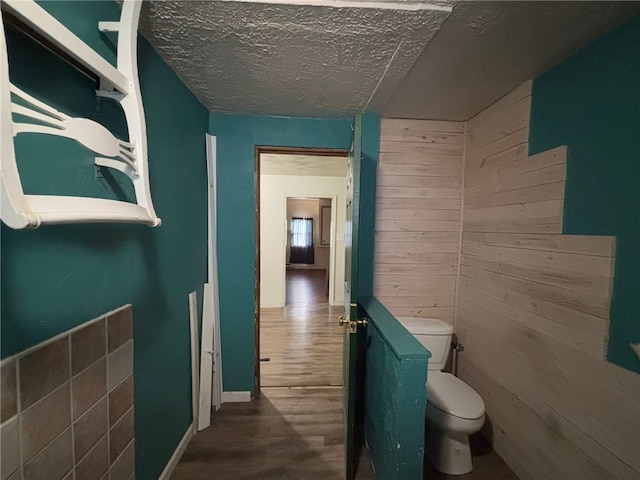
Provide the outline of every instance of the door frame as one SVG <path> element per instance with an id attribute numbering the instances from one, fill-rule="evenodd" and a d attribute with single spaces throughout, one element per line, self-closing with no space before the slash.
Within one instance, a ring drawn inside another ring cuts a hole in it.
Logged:
<path id="1" fill-rule="evenodd" d="M 342 156 L 347 157 L 350 149 L 302 147 L 268 146 L 261 146 L 255 145 L 255 176 L 254 180 L 255 188 L 255 264 L 254 293 L 255 301 L 254 324 L 255 348 L 254 391 L 255 398 L 260 395 L 260 248 L 261 242 L 260 229 L 260 157 L 262 153 L 297 155 L 322 156 Z"/>
<path id="2" fill-rule="evenodd" d="M 309 197 L 303 197 L 300 195 L 291 196 L 287 195 L 283 197 L 284 204 L 283 208 L 286 213 L 289 200 L 298 199 L 321 200 L 330 200 L 329 206 L 331 211 L 330 218 L 331 226 L 336 226 L 337 222 L 336 207 L 337 209 L 338 198 L 336 194 L 329 195 L 312 192 L 308 193 L 303 193 Z M 329 245 L 329 255 L 327 268 L 327 272 L 329 282 L 327 286 L 328 291 L 327 296 L 329 306 L 337 306 L 331 303 L 332 293 L 335 298 L 335 282 L 333 280 L 333 272 L 335 271 L 336 249 L 335 241 Z M 286 306 L 287 297 L 286 296 L 286 263 L 288 243 L 289 238 L 287 233 L 287 243 L 282 246 L 284 253 L 285 262 L 283 266 L 284 272 L 282 284 L 281 283 L 283 297 L 282 302 L 283 306 Z M 288 218 L 286 218 L 283 226 L 281 223 L 280 228 L 288 228 Z M 331 287 L 334 287 L 333 292 Z"/>

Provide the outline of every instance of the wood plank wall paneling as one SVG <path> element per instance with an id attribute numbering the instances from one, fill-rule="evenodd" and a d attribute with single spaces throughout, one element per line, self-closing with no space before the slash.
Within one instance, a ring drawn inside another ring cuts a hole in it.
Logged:
<path id="1" fill-rule="evenodd" d="M 453 323 L 457 269 L 460 244 L 460 217 L 462 186 L 462 168 L 464 141 L 464 123 L 414 120 L 382 119 L 377 190 L 374 295 L 396 316 L 418 316 L 439 318 Z"/>
<path id="2" fill-rule="evenodd" d="M 527 156 L 531 85 L 530 81 L 467 122 L 462 248 L 456 326 L 458 337 L 465 347 L 459 363 L 459 375 L 480 393 L 485 402 L 488 420 L 484 430 L 498 452 L 521 479 L 640 479 L 640 376 L 605 361 L 614 270 L 615 237 L 562 236 L 566 148 L 560 147 L 531 157 Z"/>
<path id="3" fill-rule="evenodd" d="M 562 233 L 566 149 L 560 148 L 531 157 L 527 157 L 530 108 L 531 104 L 531 82 L 527 82 L 472 119 L 467 123 L 464 222 L 464 230 L 480 232 Z"/>

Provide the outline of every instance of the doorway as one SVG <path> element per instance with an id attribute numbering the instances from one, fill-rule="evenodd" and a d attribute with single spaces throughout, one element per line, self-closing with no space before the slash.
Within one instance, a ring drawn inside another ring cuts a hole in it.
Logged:
<path id="1" fill-rule="evenodd" d="M 286 197 L 286 215 L 287 233 L 285 251 L 286 272 L 285 277 L 285 306 L 321 305 L 329 303 L 329 287 L 331 270 L 331 220 L 332 198 L 304 197 L 306 198 Z"/>
<path id="2" fill-rule="evenodd" d="M 259 308 L 256 314 L 256 351 L 258 360 L 256 367 L 256 391 L 262 386 L 271 388 L 282 387 L 327 387 L 341 385 L 341 364 L 342 354 L 341 333 L 336 320 L 343 308 L 344 256 L 344 214 L 345 210 L 347 150 L 284 149 L 256 148 L 256 166 L 258 185 L 256 218 L 257 244 L 256 296 Z M 311 235 L 312 241 L 305 243 L 302 238 Z M 292 249 L 296 250 L 292 259 Z"/>

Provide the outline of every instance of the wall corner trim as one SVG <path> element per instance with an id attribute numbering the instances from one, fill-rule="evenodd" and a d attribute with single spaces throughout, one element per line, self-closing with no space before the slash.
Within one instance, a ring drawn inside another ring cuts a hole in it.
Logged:
<path id="1" fill-rule="evenodd" d="M 193 422 L 188 427 L 185 433 L 158 479 L 159 480 L 169 480 L 172 474 L 179 462 L 191 439 L 194 435 L 193 430 Z"/>
<path id="2" fill-rule="evenodd" d="M 237 403 L 250 402 L 252 398 L 251 397 L 251 391 L 226 391 L 222 393 L 222 403 Z"/>

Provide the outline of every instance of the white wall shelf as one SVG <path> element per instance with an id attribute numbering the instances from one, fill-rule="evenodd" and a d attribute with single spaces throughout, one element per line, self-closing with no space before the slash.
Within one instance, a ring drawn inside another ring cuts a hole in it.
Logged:
<path id="1" fill-rule="evenodd" d="M 9 14 L 25 25 L 66 57 L 100 80 L 97 96 L 112 98 L 121 105 L 127 124 L 129 139 L 125 141 L 117 138 L 102 125 L 90 119 L 71 117 L 24 92 L 11 83 L 4 28 L 0 29 L 0 130 L 1 216 L 4 223 L 15 229 L 32 229 L 44 224 L 121 222 L 158 226 L 160 222 L 153 207 L 149 184 L 145 119 L 138 78 L 137 61 L 137 30 L 142 0 L 123 0 L 120 22 L 99 22 L 100 31 L 118 33 L 116 68 L 32 0 L 2 0 L 2 15 Z M 137 204 L 89 197 L 46 195 L 28 195 L 24 193 L 17 165 L 13 138 L 22 133 L 36 133 L 71 138 L 95 154 L 95 165 L 118 170 L 126 174 L 133 183 Z M 29 121 L 15 122 L 14 115 Z"/>

